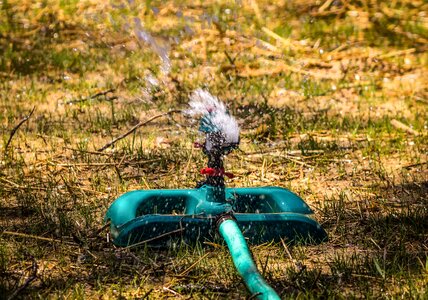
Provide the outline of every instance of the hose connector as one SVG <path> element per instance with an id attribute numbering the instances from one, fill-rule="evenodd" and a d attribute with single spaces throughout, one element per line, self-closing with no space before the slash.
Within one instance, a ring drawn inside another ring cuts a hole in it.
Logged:
<path id="1" fill-rule="evenodd" d="M 219 230 L 219 228 L 222 223 L 227 220 L 231 220 L 236 222 L 237 221 L 232 211 L 228 212 L 226 212 L 221 214 L 217 216 L 214 223 L 217 230 L 218 232 Z"/>

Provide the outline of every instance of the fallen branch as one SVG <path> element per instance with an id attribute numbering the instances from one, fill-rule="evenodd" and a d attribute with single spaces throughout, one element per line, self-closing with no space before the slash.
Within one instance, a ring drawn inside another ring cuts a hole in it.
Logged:
<path id="1" fill-rule="evenodd" d="M 12 130 L 9 138 L 5 146 L 4 152 L 6 153 L 7 149 L 10 144 L 13 137 L 17 131 L 31 116 L 33 114 L 35 110 L 35 106 L 34 106 L 30 113 L 19 122 Z"/>
<path id="2" fill-rule="evenodd" d="M 161 117 L 175 113 L 179 113 L 183 111 L 180 110 L 171 110 L 171 111 L 157 115 L 145 121 L 141 122 L 140 122 L 133 127 L 128 131 L 125 133 L 114 139 L 110 142 L 105 145 L 101 148 L 97 150 L 97 151 L 101 152 L 109 147 L 113 145 L 120 140 L 126 137 L 135 131 L 139 128 L 147 124 L 152 121 Z"/>

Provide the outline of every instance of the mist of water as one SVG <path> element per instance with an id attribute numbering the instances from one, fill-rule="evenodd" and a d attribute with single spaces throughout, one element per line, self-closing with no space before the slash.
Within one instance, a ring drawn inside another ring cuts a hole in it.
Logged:
<path id="1" fill-rule="evenodd" d="M 140 19 L 136 17 L 134 20 L 134 26 L 135 24 L 134 31 L 135 35 L 139 41 L 143 42 L 150 46 L 151 49 L 158 55 L 162 62 L 160 69 L 161 69 L 162 73 L 166 75 L 170 73 L 171 67 L 171 62 L 168 54 L 168 50 L 166 47 L 162 47 L 148 31 L 144 30 L 142 23 Z"/>
<path id="2" fill-rule="evenodd" d="M 201 116 L 210 115 L 210 119 L 212 123 L 218 131 L 222 133 L 225 139 L 226 143 L 233 144 L 239 143 L 239 137 L 240 131 L 239 126 L 236 120 L 233 116 L 229 114 L 225 105 L 216 97 L 212 95 L 207 91 L 202 89 L 197 89 L 191 94 L 189 103 L 190 109 L 186 110 L 185 113 L 190 116 L 194 117 Z"/>

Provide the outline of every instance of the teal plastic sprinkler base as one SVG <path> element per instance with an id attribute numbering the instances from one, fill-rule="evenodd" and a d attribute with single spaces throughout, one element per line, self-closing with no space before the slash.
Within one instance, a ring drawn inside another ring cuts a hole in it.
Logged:
<path id="1" fill-rule="evenodd" d="M 224 188 L 225 203 L 217 202 L 211 197 L 217 188 L 206 185 L 196 189 L 160 190 L 138 190 L 126 193 L 114 201 L 106 213 L 105 220 L 111 222 L 111 236 L 114 244 L 121 246 L 127 246 L 146 241 L 148 245 L 161 246 L 167 246 L 171 241 L 180 238 L 189 243 L 197 241 L 211 241 L 215 239 L 216 233 L 214 222 L 216 216 L 232 211 L 243 234 L 252 244 L 284 240 L 290 242 L 300 242 L 308 244 L 316 244 L 327 240 L 327 234 L 317 222 L 309 217 L 312 211 L 302 199 L 287 189 L 276 187 L 244 188 Z"/>

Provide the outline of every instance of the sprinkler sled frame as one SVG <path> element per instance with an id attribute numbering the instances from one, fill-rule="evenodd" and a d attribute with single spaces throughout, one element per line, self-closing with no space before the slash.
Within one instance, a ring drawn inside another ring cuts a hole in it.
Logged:
<path id="1" fill-rule="evenodd" d="M 313 212 L 301 198 L 287 189 L 277 187 L 225 188 L 224 177 L 233 177 L 232 173 L 224 172 L 223 157 L 238 147 L 239 141 L 232 143 L 226 141 L 224 134 L 212 122 L 210 113 L 201 118 L 199 129 L 206 137 L 204 144 L 199 146 L 208 157 L 208 166 L 200 171 L 206 176 L 206 180 L 197 184 L 196 189 L 154 190 L 136 190 L 123 194 L 112 203 L 105 216 L 105 222 L 109 221 L 112 240 L 115 245 L 124 247 L 145 244 L 152 246 L 167 247 L 181 240 L 187 243 L 191 243 L 216 240 L 221 236 L 226 241 L 237 269 L 251 293 L 261 299 L 279 299 L 275 291 L 264 282 L 251 258 L 246 241 L 253 244 L 284 240 L 290 243 L 318 244 L 327 240 L 327 234 L 317 222 L 308 216 Z"/>

